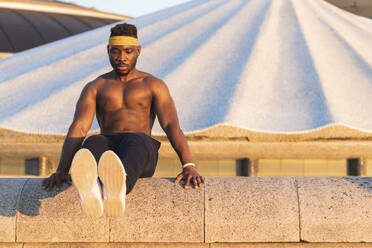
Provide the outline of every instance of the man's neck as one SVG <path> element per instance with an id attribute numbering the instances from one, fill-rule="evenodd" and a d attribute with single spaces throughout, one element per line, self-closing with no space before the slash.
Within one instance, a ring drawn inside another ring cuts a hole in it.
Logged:
<path id="1" fill-rule="evenodd" d="M 114 71 L 113 70 L 113 74 L 115 78 L 116 79 L 124 83 L 132 79 L 137 77 L 137 73 L 138 74 L 136 69 L 135 68 L 129 72 L 127 73 L 129 74 L 123 75 L 119 75 Z"/>

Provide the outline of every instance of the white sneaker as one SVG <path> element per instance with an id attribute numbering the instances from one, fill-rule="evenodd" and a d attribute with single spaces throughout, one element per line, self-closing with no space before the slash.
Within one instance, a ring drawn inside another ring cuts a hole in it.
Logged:
<path id="1" fill-rule="evenodd" d="M 97 169 L 97 164 L 93 155 L 89 150 L 84 148 L 79 150 L 75 155 L 72 162 L 70 172 L 72 179 L 73 185 L 77 188 L 82 209 L 86 216 L 94 218 L 100 217 L 103 213 L 103 207 L 101 190 L 98 184 Z"/>
<path id="2" fill-rule="evenodd" d="M 99 161 L 98 166 L 98 173 L 103 185 L 104 213 L 109 217 L 118 217 L 122 216 L 125 210 L 126 183 L 126 173 L 123 165 L 120 159 L 114 152 L 109 150 L 103 153 Z"/>

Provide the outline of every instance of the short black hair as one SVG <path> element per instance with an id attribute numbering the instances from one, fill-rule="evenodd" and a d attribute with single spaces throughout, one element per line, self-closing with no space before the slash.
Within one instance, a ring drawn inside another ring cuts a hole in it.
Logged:
<path id="1" fill-rule="evenodd" d="M 137 29 L 135 25 L 126 23 L 121 23 L 123 24 L 118 24 L 112 28 L 111 27 L 111 32 L 110 37 L 115 36 L 130 36 L 135 38 L 139 38 L 137 36 Z"/>

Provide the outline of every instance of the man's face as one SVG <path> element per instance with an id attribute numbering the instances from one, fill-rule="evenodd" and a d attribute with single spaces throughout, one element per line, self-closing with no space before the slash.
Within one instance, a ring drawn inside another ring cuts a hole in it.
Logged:
<path id="1" fill-rule="evenodd" d="M 109 55 L 110 63 L 113 68 L 118 75 L 121 76 L 126 75 L 135 68 L 138 56 L 139 56 L 140 52 L 140 46 L 129 46 L 113 45 L 108 47 L 108 51 Z"/>

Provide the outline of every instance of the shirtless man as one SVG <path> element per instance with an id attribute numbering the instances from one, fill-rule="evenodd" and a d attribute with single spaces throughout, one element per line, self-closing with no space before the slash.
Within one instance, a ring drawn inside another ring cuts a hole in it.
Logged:
<path id="1" fill-rule="evenodd" d="M 148 73 L 143 72 L 136 69 L 136 63 L 141 50 L 137 38 L 137 28 L 133 25 L 125 23 L 119 24 L 112 28 L 108 47 L 108 54 L 113 71 L 102 75 L 85 86 L 77 103 L 74 118 L 63 145 L 60 162 L 57 171 L 48 178 L 44 179 L 42 183 L 44 189 L 50 191 L 55 185 L 58 191 L 63 182 L 73 183 L 78 190 L 82 208 L 86 215 L 93 217 L 99 217 L 103 212 L 103 207 L 107 216 L 119 216 L 123 214 L 125 203 L 125 195 L 131 191 L 138 178 L 153 176 L 155 170 L 158 157 L 159 142 L 151 138 L 151 131 L 156 115 L 160 124 L 178 155 L 184 170 L 176 177 L 175 184 L 182 180 L 186 181 L 185 188 L 189 188 L 191 181 L 196 189 L 201 187 L 205 180 L 195 169 L 187 142 L 179 126 L 176 110 L 168 89 L 164 82 Z M 92 135 L 83 142 L 92 124 L 95 113 L 101 130 L 100 135 Z M 103 194 L 104 205 L 102 204 L 101 193 Z"/>

